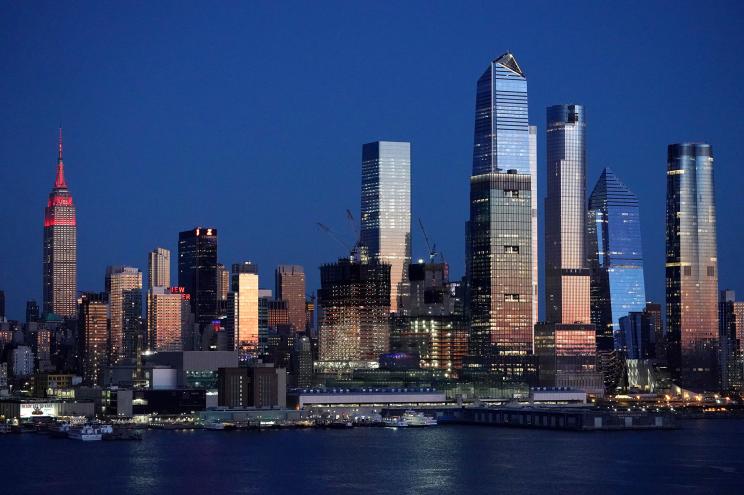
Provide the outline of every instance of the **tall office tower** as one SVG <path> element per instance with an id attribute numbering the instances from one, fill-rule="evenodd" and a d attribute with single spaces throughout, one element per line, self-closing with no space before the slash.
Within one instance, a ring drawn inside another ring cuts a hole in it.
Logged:
<path id="1" fill-rule="evenodd" d="M 373 260 L 361 262 L 347 258 L 342 258 L 336 263 L 325 264 L 321 266 L 321 287 L 318 291 L 318 319 L 320 342 L 320 360 L 324 362 L 342 363 L 349 367 L 364 367 L 377 360 L 380 354 L 387 352 L 389 348 L 390 289 L 390 265 Z"/>
<path id="2" fill-rule="evenodd" d="M 189 340 L 190 320 L 190 295 L 185 293 L 185 289 L 177 287 L 170 288 L 162 287 L 152 287 L 148 293 L 147 302 L 147 328 L 149 349 L 156 351 L 182 351 Z"/>
<path id="3" fill-rule="evenodd" d="M 410 295 L 393 319 L 390 337 L 391 352 L 396 353 L 403 352 L 416 356 L 419 366 L 424 369 L 438 369 L 443 371 L 447 377 L 457 378 L 460 374 L 463 360 L 468 351 L 468 334 L 466 322 L 462 314 L 457 314 L 455 310 L 455 298 L 448 277 L 448 265 L 444 263 L 426 263 L 420 262 L 409 265 Z"/>
<path id="4" fill-rule="evenodd" d="M 305 275 L 302 266 L 294 265 L 279 265 L 275 272 L 275 286 L 277 299 L 286 301 L 289 318 L 289 324 L 298 332 L 304 332 L 306 327 L 305 288 Z"/>
<path id="5" fill-rule="evenodd" d="M 696 391 L 713 391 L 719 388 L 717 355 L 718 349 L 718 283 L 715 204 L 714 196 L 712 147 L 707 144 L 697 143 L 669 144 L 667 171 L 666 246 L 666 295 L 668 335 L 671 341 L 670 368 L 681 386 Z"/>
<path id="6" fill-rule="evenodd" d="M 228 315 L 226 321 L 228 339 L 233 349 L 239 351 L 242 361 L 258 353 L 259 343 L 259 278 L 257 265 L 249 262 L 232 264 L 231 291 L 228 295 Z"/>
<path id="7" fill-rule="evenodd" d="M 610 351 L 618 347 L 617 341 L 621 331 L 619 320 L 630 312 L 642 312 L 646 305 L 639 208 L 637 198 L 609 168 L 605 167 L 591 195 L 588 204 L 587 233 L 586 241 L 591 279 L 591 322 L 597 327 L 597 343 L 599 351 Z"/>
<path id="8" fill-rule="evenodd" d="M 726 289 L 721 291 L 719 306 L 719 328 L 721 367 L 721 374 L 722 390 L 729 391 L 740 393 L 744 392 L 744 301 L 736 301 L 735 291 Z"/>
<path id="9" fill-rule="evenodd" d="M 80 353 L 82 358 L 82 372 L 84 383 L 91 385 L 103 386 L 103 377 L 104 371 L 109 365 L 109 335 L 107 293 L 82 293 L 78 301 L 79 309 L 78 320 Z"/>
<path id="10" fill-rule="evenodd" d="M 470 184 L 470 218 L 466 230 L 466 264 L 467 310 L 470 321 L 470 354 L 480 358 L 498 356 L 496 367 L 503 372 L 514 367 L 516 362 L 533 353 L 533 293 L 536 283 L 533 267 L 533 235 L 536 219 L 533 213 L 536 185 L 532 180 L 535 153 L 528 123 L 527 82 L 524 74 L 511 53 L 506 53 L 491 63 L 478 81 L 475 114 L 473 168 Z"/>
<path id="11" fill-rule="evenodd" d="M 381 263 L 390 265 L 391 281 L 390 312 L 397 311 L 400 296 L 404 293 L 408 266 L 411 259 L 411 235 L 410 231 L 411 217 L 410 191 L 411 187 L 411 159 L 409 142 L 395 142 L 379 141 L 363 145 L 362 156 L 361 217 L 360 241 L 369 251 L 369 257 Z"/>
<path id="12" fill-rule="evenodd" d="M 226 301 L 228 297 L 228 294 L 230 286 L 230 274 L 228 269 L 222 264 L 218 262 L 217 267 L 217 297 L 218 301 Z"/>
<path id="13" fill-rule="evenodd" d="M 138 268 L 123 266 L 109 266 L 106 271 L 105 286 L 108 295 L 110 328 L 110 338 L 111 364 L 117 364 L 126 359 L 136 358 L 138 349 L 144 349 L 142 317 L 142 274 Z"/>
<path id="14" fill-rule="evenodd" d="M 217 244 L 218 236 L 217 229 L 197 227 L 197 228 L 179 233 L 178 260 L 178 285 L 184 288 L 186 293 L 190 294 L 191 310 L 201 333 L 211 326 L 217 315 L 218 285 L 217 280 Z"/>
<path id="15" fill-rule="evenodd" d="M 43 314 L 53 313 L 59 316 L 72 318 L 76 315 L 77 275 L 76 210 L 64 176 L 62 132 L 60 127 L 58 150 L 57 172 L 53 189 L 50 193 L 45 213 L 43 243 Z"/>
<path id="16" fill-rule="evenodd" d="M 315 295 L 311 295 L 305 302 L 306 324 L 305 332 L 310 336 L 315 336 L 315 309 L 316 307 L 315 300 L 316 302 Z"/>
<path id="17" fill-rule="evenodd" d="M 549 322 L 564 323 L 590 323 L 590 278 L 585 251 L 585 194 L 586 158 L 584 134 L 586 127 L 583 108 L 579 105 L 556 105 L 547 108 L 547 195 L 545 201 L 545 250 L 546 317 Z"/>
<path id="18" fill-rule="evenodd" d="M 266 351 L 268 343 L 269 331 L 269 305 L 271 300 L 273 300 L 271 289 L 259 289 L 258 294 L 258 321 L 259 343 L 258 353 L 263 355 Z"/>
<path id="19" fill-rule="evenodd" d="M 538 283 L 539 279 L 538 248 L 538 222 L 537 199 L 537 186 L 538 182 L 537 169 L 537 126 L 529 126 L 530 163 L 531 190 L 532 226 L 531 232 L 532 238 L 532 283 L 533 287 L 532 296 L 532 328 L 538 322 L 539 310 L 539 287 Z"/>
<path id="20" fill-rule="evenodd" d="M 148 258 L 148 289 L 152 289 L 154 287 L 171 287 L 170 276 L 170 251 L 167 249 L 158 247 L 149 253 Z"/>
<path id="21" fill-rule="evenodd" d="M 553 387 L 567 387 L 585 391 L 592 394 L 599 395 L 604 395 L 604 385 L 601 373 L 597 369 L 597 359 L 596 336 L 594 325 L 590 324 L 567 324 L 548 322 L 540 322 L 535 327 L 535 351 L 539 361 L 539 380 L 540 386 Z"/>
<path id="22" fill-rule="evenodd" d="M 26 303 L 26 320 L 25 318 L 26 323 L 38 322 L 40 317 L 39 312 L 39 308 L 37 302 L 34 300 L 28 300 Z"/>

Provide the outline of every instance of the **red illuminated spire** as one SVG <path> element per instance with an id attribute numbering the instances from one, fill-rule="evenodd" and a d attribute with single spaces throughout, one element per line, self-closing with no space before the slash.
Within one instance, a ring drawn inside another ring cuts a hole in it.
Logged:
<path id="1" fill-rule="evenodd" d="M 58 153 L 58 157 L 57 170 L 54 188 L 67 188 L 66 182 L 64 176 L 63 151 L 63 146 L 62 129 L 60 126 L 59 130 Z"/>

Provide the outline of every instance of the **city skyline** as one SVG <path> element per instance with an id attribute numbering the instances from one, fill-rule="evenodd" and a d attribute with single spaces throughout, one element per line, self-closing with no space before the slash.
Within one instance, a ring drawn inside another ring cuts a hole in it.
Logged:
<path id="1" fill-rule="evenodd" d="M 261 220 L 241 221 L 229 213 L 233 200 L 211 203 L 181 201 L 183 183 L 178 169 L 193 170 L 197 162 L 204 162 L 205 152 L 191 147 L 194 157 L 185 157 L 179 149 L 190 140 L 165 133 L 163 143 L 157 145 L 131 128 L 131 120 L 115 112 L 106 120 L 87 118 L 87 106 L 74 113 L 69 103 L 51 103 L 52 119 L 38 119 L 20 141 L 26 149 L 8 142 L 0 148 L 4 162 L 26 166 L 2 168 L 3 179 L 18 185 L 6 198 L 3 220 L 24 241 L 3 245 L 3 258 L 15 261 L 0 264 L 0 278 L 6 295 L 8 318 L 22 319 L 26 299 L 42 300 L 38 283 L 40 243 L 33 239 L 38 235 L 38 202 L 45 194 L 29 176 L 49 177 L 53 138 L 59 119 L 66 128 L 66 172 L 78 210 L 78 220 L 86 227 L 78 240 L 80 253 L 79 290 L 102 290 L 100 272 L 111 263 L 146 268 L 146 254 L 155 244 L 177 252 L 174 233 L 197 224 L 213 225 L 230 237 L 222 245 L 220 261 L 228 264 L 241 259 L 255 259 L 260 263 L 262 280 L 269 281 L 274 267 L 285 262 L 305 266 L 308 289 L 319 287 L 317 266 L 341 254 L 335 243 L 316 230 L 314 221 L 324 221 L 352 240 L 352 232 L 345 227 L 344 210 L 359 204 L 355 192 L 341 189 L 331 198 L 318 198 L 308 190 L 280 210 L 284 215 L 311 196 L 317 203 L 290 221 L 294 235 L 270 227 Z M 386 104 L 376 111 L 365 110 L 371 122 L 344 133 L 338 151 L 322 160 L 326 167 L 316 168 L 317 178 L 300 174 L 316 187 L 330 172 L 340 177 L 331 184 L 358 182 L 358 146 L 372 139 L 410 139 L 416 152 L 412 168 L 412 218 L 422 217 L 450 264 L 453 278 L 464 273 L 460 224 L 466 213 L 466 186 L 461 180 L 468 175 L 468 141 L 472 142 L 472 81 L 485 61 L 511 47 L 531 78 L 531 123 L 537 125 L 539 181 L 544 183 L 545 135 L 544 108 L 561 100 L 582 102 L 592 118 L 587 137 L 589 154 L 587 180 L 593 183 L 604 165 L 611 165 L 638 195 L 644 221 L 643 242 L 647 260 L 648 299 L 663 301 L 663 271 L 653 267 L 663 262 L 663 236 L 658 233 L 663 217 L 657 212 L 664 207 L 653 190 L 663 178 L 664 150 L 668 143 L 695 139 L 713 143 L 718 153 L 716 181 L 720 199 L 719 255 L 723 268 L 735 257 L 735 233 L 742 222 L 725 207 L 742 178 L 733 173 L 737 148 L 729 136 L 735 134 L 736 126 L 720 127 L 705 111 L 694 120 L 679 117 L 677 125 L 671 121 L 676 113 L 673 95 L 653 93 L 668 116 L 653 112 L 644 119 L 664 133 L 645 124 L 637 131 L 611 121 L 619 93 L 615 86 L 606 87 L 600 95 L 585 83 L 577 83 L 572 71 L 587 75 L 586 62 L 593 61 L 596 73 L 611 70 L 605 62 L 575 45 L 575 36 L 568 39 L 574 58 L 558 64 L 544 59 L 546 52 L 526 43 L 514 44 L 511 29 L 458 62 L 445 52 L 442 62 L 456 78 L 439 82 L 436 89 L 452 92 L 452 103 L 442 103 L 453 116 L 452 142 L 439 147 L 432 139 L 432 126 L 411 116 L 409 103 L 402 118 L 383 125 L 382 119 L 389 114 Z M 126 177 L 143 173 L 142 164 L 148 164 L 149 173 L 159 188 L 159 199 L 172 199 L 171 208 L 149 209 L 148 216 L 141 216 L 139 203 L 153 202 L 148 182 L 137 184 L 142 201 L 127 204 L 132 217 L 120 209 L 124 202 L 105 201 L 105 197 L 121 197 Z M 708 73 L 707 78 L 721 86 L 717 96 L 705 95 L 708 107 L 719 108 L 729 88 L 727 81 L 740 69 L 739 63 L 729 64 L 727 75 Z M 217 170 L 239 173 L 229 157 L 246 150 L 229 131 L 227 145 L 219 155 L 228 161 Z M 722 270 L 720 285 L 741 291 L 739 267 L 734 265 Z M 443 180 L 453 188 L 445 209 L 438 194 L 430 194 L 432 184 Z M 716 51 L 717 40 L 708 40 L 685 51 L 685 56 Z M 422 234 L 413 227 L 413 259 L 426 256 Z M 640 71 L 656 61 L 655 52 L 662 48 L 652 48 L 636 61 Z M 625 132 L 642 153 L 637 157 L 619 146 Z M 299 251 L 297 239 L 308 239 L 319 246 L 318 254 Z M 275 167 L 265 167 L 284 175 L 293 170 L 279 152 Z M 263 185 L 267 174 L 256 170 L 261 161 L 254 157 L 245 163 Z M 250 230 L 264 231 L 271 250 L 250 239 Z M 410 93 L 414 79 L 400 79 L 401 94 L 413 96 L 411 104 L 421 100 Z M 656 89 L 680 71 L 671 69 L 650 82 Z M 101 123 L 105 148 L 95 142 L 98 134 L 90 132 L 91 122 Z M 221 184 L 228 198 L 237 197 L 234 190 L 222 180 L 210 179 L 212 185 Z M 100 230 L 109 218 L 116 218 L 124 228 Z M 163 151 L 176 149 L 173 161 L 157 159 Z M 373 65 L 379 69 L 397 62 L 376 58 Z M 633 47 L 631 43 L 612 50 L 616 58 Z M 55 83 L 66 91 L 77 91 L 68 80 Z M 62 64 L 65 58 L 46 57 L 50 64 Z M 310 148 L 308 158 L 317 163 L 318 151 Z M 733 99 L 720 119 L 739 105 Z M 694 80 L 682 84 L 691 92 Z M 0 134 L 17 136 L 21 129 Z M 208 147 L 213 146 L 214 138 L 203 140 Z M 632 86 L 623 90 L 637 97 Z M 134 150 L 147 151 L 135 159 Z M 537 201 L 542 206 L 544 186 Z M 558 82 L 548 74 L 552 72 L 562 80 Z M 137 230 L 138 236 L 121 236 Z M 101 252 L 95 250 L 100 244 L 107 248 Z M 121 128 L 113 135 L 113 123 Z M 127 135 L 127 140 L 112 137 Z M 297 193 L 290 180 L 288 187 Z M 258 191 L 249 185 L 252 195 Z"/>

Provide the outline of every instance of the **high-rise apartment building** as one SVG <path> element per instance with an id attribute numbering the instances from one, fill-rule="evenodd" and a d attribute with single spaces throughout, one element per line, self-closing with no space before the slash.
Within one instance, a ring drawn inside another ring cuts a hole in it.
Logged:
<path id="1" fill-rule="evenodd" d="M 586 180 L 585 119 L 582 105 L 554 105 L 547 109 L 547 195 L 545 201 L 545 263 L 546 317 L 548 322 L 563 323 L 590 323 L 590 278 L 585 250 L 586 190 Z"/>
<path id="2" fill-rule="evenodd" d="M 152 289 L 154 287 L 170 287 L 171 285 L 170 275 L 171 271 L 170 264 L 170 251 L 167 249 L 158 247 L 149 253 L 148 258 L 148 289 Z"/>
<path id="3" fill-rule="evenodd" d="M 306 310 L 305 305 L 306 301 L 305 288 L 305 274 L 302 266 L 294 265 L 281 265 L 277 267 L 275 274 L 276 296 L 277 299 L 286 301 L 288 314 L 289 324 L 298 332 L 304 332 L 306 327 Z"/>
<path id="4" fill-rule="evenodd" d="M 190 301 L 190 295 L 185 293 L 185 289 L 177 287 L 170 288 L 162 287 L 152 287 L 148 293 L 147 302 L 147 329 L 149 349 L 156 351 L 181 351 L 190 344 L 191 316 Z"/>
<path id="5" fill-rule="evenodd" d="M 534 313 L 533 294 L 537 285 L 533 249 L 533 234 L 536 230 L 535 185 L 532 178 L 536 173 L 536 141 L 528 123 L 527 79 L 512 54 L 506 53 L 491 63 L 477 82 L 472 176 L 470 180 L 470 218 L 466 230 L 466 285 L 467 311 L 470 321 L 470 353 L 475 357 L 498 357 L 504 368 L 512 368 L 516 361 L 532 354 Z"/>
<path id="6" fill-rule="evenodd" d="M 106 271 L 105 286 L 108 297 L 108 302 L 110 325 L 110 340 L 111 364 L 119 364 L 122 360 L 135 358 L 138 350 L 143 350 L 145 346 L 142 317 L 142 274 L 138 268 L 123 266 L 109 266 Z"/>
<path id="7" fill-rule="evenodd" d="M 670 342 L 670 368 L 681 386 L 696 391 L 714 391 L 720 388 L 718 369 L 718 282 L 715 203 L 713 176 L 713 155 L 711 145 L 700 143 L 669 144 L 667 170 L 666 244 L 666 289 L 667 325 Z"/>
<path id="8" fill-rule="evenodd" d="M 599 351 L 610 351 L 619 347 L 617 338 L 621 330 L 620 319 L 629 313 L 643 311 L 646 305 L 644 272 L 638 199 L 609 168 L 605 167 L 591 195 L 588 204 L 587 233 L 587 247 L 591 280 L 591 320 L 597 329 L 597 343 Z"/>
<path id="9" fill-rule="evenodd" d="M 336 263 L 321 265 L 321 287 L 318 292 L 318 318 L 320 345 L 320 361 L 342 363 L 351 367 L 362 367 L 371 362 L 376 362 L 380 354 L 387 352 L 389 348 L 390 278 L 390 265 L 373 260 L 362 262 L 343 257 Z"/>
<path id="10" fill-rule="evenodd" d="M 410 142 L 377 141 L 363 145 L 362 156 L 361 215 L 361 226 L 360 239 L 362 246 L 367 247 L 370 258 L 390 266 L 391 279 L 390 312 L 397 311 L 400 296 L 404 293 L 408 266 L 411 259 L 411 234 L 410 230 L 411 218 L 411 165 Z"/>
<path id="11" fill-rule="evenodd" d="M 243 359 L 258 353 L 259 339 L 259 278 L 257 265 L 249 262 L 232 264 L 232 280 L 231 291 L 228 295 L 228 315 L 226 321 L 226 328 L 232 348 L 238 351 Z"/>
<path id="12" fill-rule="evenodd" d="M 190 296 L 192 312 L 201 332 L 205 331 L 207 326 L 211 326 L 217 316 L 218 287 L 217 278 L 217 256 L 218 236 L 217 229 L 199 227 L 179 233 L 178 260 L 178 286 L 183 287 Z"/>
<path id="13" fill-rule="evenodd" d="M 82 372 L 84 384 L 102 386 L 104 371 L 109 365 L 109 335 L 107 293 L 83 293 L 78 302 L 79 309 L 78 321 L 80 353 L 82 360 Z"/>
<path id="14" fill-rule="evenodd" d="M 77 273 L 76 210 L 64 176 L 62 133 L 60 128 L 59 137 L 57 170 L 54 186 L 50 194 L 45 212 L 43 243 L 43 314 L 53 313 L 63 317 L 74 318 L 77 312 Z"/>

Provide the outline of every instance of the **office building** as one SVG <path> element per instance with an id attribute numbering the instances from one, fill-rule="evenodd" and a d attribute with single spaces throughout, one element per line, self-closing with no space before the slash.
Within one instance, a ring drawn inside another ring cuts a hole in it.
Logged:
<path id="1" fill-rule="evenodd" d="M 545 201 L 545 263 L 546 317 L 548 322 L 563 323 L 590 323 L 590 279 L 585 250 L 585 214 L 586 180 L 585 120 L 583 106 L 573 104 L 552 106 L 547 109 L 547 194 Z"/>
<path id="2" fill-rule="evenodd" d="M 718 368 L 719 323 L 718 318 L 718 271 L 716 233 L 716 218 L 713 175 L 713 153 L 710 145 L 698 143 L 669 144 L 667 170 L 666 244 L 666 284 L 667 326 L 670 342 L 670 369 L 681 387 L 695 391 L 717 391 L 720 387 Z"/>
<path id="3" fill-rule="evenodd" d="M 390 312 L 397 311 L 400 296 L 405 290 L 407 267 L 411 259 L 411 165 L 410 142 L 401 142 L 378 141 L 363 145 L 362 156 L 361 215 L 360 239 L 362 246 L 367 247 L 370 258 L 380 263 L 389 265 L 391 274 L 390 291 Z"/>
<path id="4" fill-rule="evenodd" d="M 82 374 L 84 383 L 91 385 L 103 385 L 104 370 L 109 366 L 109 335 L 108 316 L 109 310 L 106 293 L 83 293 L 78 302 L 79 309 L 78 318 L 78 336 L 82 361 Z"/>
<path id="5" fill-rule="evenodd" d="M 179 232 L 178 261 L 178 286 L 183 287 L 190 296 L 191 308 L 196 322 L 202 333 L 209 330 L 217 316 L 218 287 L 217 278 L 217 258 L 218 234 L 217 229 L 197 227 L 191 230 Z"/>
<path id="6" fill-rule="evenodd" d="M 646 305 L 644 272 L 638 199 L 609 168 L 605 167 L 589 199 L 587 225 L 587 247 L 591 279 L 591 322 L 597 327 L 597 342 L 599 351 L 609 351 L 621 347 L 617 343 L 622 336 L 620 319 L 629 313 L 643 311 Z"/>
<path id="7" fill-rule="evenodd" d="M 219 305 L 219 301 L 226 301 L 228 297 L 229 288 L 230 280 L 230 274 L 228 269 L 222 264 L 218 262 L 217 269 L 217 287 L 218 307 Z"/>
<path id="8" fill-rule="evenodd" d="M 321 287 L 318 292 L 320 351 L 320 360 L 350 367 L 363 367 L 372 362 L 376 362 L 380 354 L 387 352 L 389 348 L 390 288 L 390 265 L 371 260 L 367 262 L 342 258 L 336 263 L 321 265 Z"/>
<path id="9" fill-rule="evenodd" d="M 167 249 L 158 247 L 149 253 L 148 258 L 148 289 L 152 289 L 154 287 L 171 287 L 170 271 L 170 251 Z"/>
<path id="10" fill-rule="evenodd" d="M 740 393 L 744 392 L 744 301 L 736 301 L 735 292 L 729 289 L 721 291 L 719 306 L 719 329 L 722 389 L 727 392 L 733 392 Z"/>
<path id="11" fill-rule="evenodd" d="M 532 354 L 532 327 L 535 320 L 533 294 L 537 284 L 533 262 L 533 233 L 536 229 L 535 201 L 536 185 L 531 178 L 536 172 L 536 141 L 528 123 L 527 79 L 512 54 L 506 53 L 491 63 L 477 82 L 472 176 L 470 180 L 470 218 L 466 230 L 466 311 L 470 321 L 470 353 L 473 357 L 489 360 L 498 372 L 512 369 L 515 363 Z"/>
<path id="12" fill-rule="evenodd" d="M 18 378 L 27 377 L 34 373 L 34 356 L 31 347 L 23 345 L 15 347 L 11 352 L 9 361 L 11 365 L 11 369 L 14 377 Z"/>
<path id="13" fill-rule="evenodd" d="M 249 262 L 232 265 L 232 282 L 231 291 L 228 295 L 228 316 L 226 321 L 228 340 L 232 349 L 239 351 L 244 360 L 249 356 L 257 354 L 259 341 L 259 278 L 257 265 Z"/>
<path id="14" fill-rule="evenodd" d="M 155 351 L 178 351 L 187 350 L 191 337 L 191 330 L 193 326 L 190 304 L 190 295 L 185 293 L 185 289 L 177 287 L 170 288 L 162 287 L 152 287 L 148 293 L 147 302 L 147 330 L 149 349 Z"/>
<path id="15" fill-rule="evenodd" d="M 74 318 L 76 314 L 77 280 L 77 272 L 76 209 L 64 175 L 62 136 L 61 128 L 59 134 L 57 170 L 54 186 L 49 196 L 44 219 L 43 252 L 43 314 L 53 313 L 61 317 Z"/>
<path id="16" fill-rule="evenodd" d="M 594 325 L 588 324 L 567 324 L 547 322 L 539 322 L 535 327 L 535 351 L 539 364 L 539 380 L 540 386 L 549 387 L 565 387 L 580 390 L 596 395 L 603 395 L 605 389 L 602 375 L 597 367 L 596 335 Z"/>
<path id="17" fill-rule="evenodd" d="M 28 300 L 26 303 L 26 315 L 25 319 L 26 323 L 38 322 L 40 318 L 39 310 L 39 306 L 35 300 Z"/>
<path id="18" fill-rule="evenodd" d="M 142 274 L 138 268 L 123 266 L 109 266 L 106 271 L 105 286 L 108 297 L 108 302 L 110 326 L 110 344 L 111 364 L 118 364 L 125 359 L 132 359 L 136 357 L 138 350 L 144 350 L 142 312 Z"/>
<path id="19" fill-rule="evenodd" d="M 306 312 L 305 303 L 306 299 L 305 290 L 305 274 L 302 266 L 294 265 L 281 265 L 277 267 L 275 274 L 275 286 L 277 299 L 286 301 L 288 314 L 288 322 L 297 332 L 304 332 L 306 327 Z"/>
<path id="20" fill-rule="evenodd" d="M 219 368 L 218 373 L 218 406 L 233 408 L 242 408 L 251 407 L 259 409 L 266 408 L 286 408 L 286 370 L 282 368 L 276 368 L 272 366 L 256 365 L 256 366 L 233 368 Z"/>

